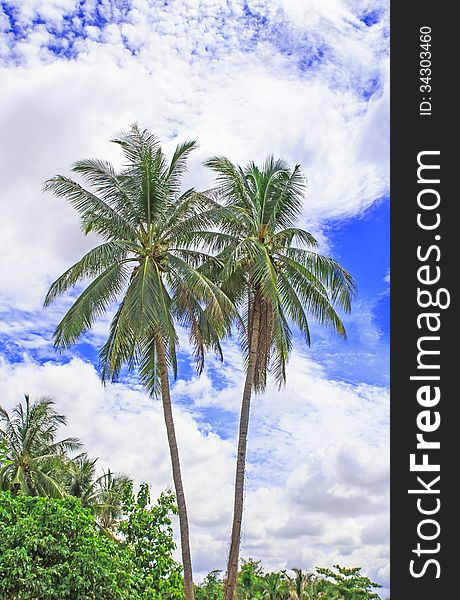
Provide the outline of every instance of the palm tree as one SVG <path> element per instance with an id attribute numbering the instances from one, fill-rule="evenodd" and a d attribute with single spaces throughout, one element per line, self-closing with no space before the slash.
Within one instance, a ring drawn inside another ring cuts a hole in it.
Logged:
<path id="1" fill-rule="evenodd" d="M 69 495 L 79 498 L 84 507 L 90 507 L 91 500 L 94 495 L 96 476 L 96 464 L 98 459 L 90 459 L 86 452 L 80 454 L 72 460 L 71 467 L 69 470 L 66 483 L 66 489 Z"/>
<path id="2" fill-rule="evenodd" d="M 98 459 L 91 459 L 84 453 L 73 459 L 66 488 L 67 492 L 71 495 L 79 498 L 83 506 L 91 509 L 100 525 L 106 530 L 113 530 L 118 523 L 123 512 L 123 508 L 126 492 L 132 487 L 132 481 L 129 477 L 119 474 L 114 474 L 110 469 L 96 477 L 96 463 Z"/>
<path id="3" fill-rule="evenodd" d="M 284 572 L 272 572 L 264 575 L 260 582 L 260 586 L 262 594 L 262 598 L 265 600 L 286 600 L 286 580 Z"/>
<path id="4" fill-rule="evenodd" d="M 71 437 L 60 440 L 56 439 L 58 429 L 66 424 L 66 418 L 55 410 L 53 401 L 45 396 L 32 403 L 28 395 L 25 395 L 25 401 L 16 405 L 10 415 L 5 408 L 0 407 L 0 440 L 7 449 L 6 460 L 0 468 L 0 489 L 10 489 L 14 492 L 20 491 L 28 495 L 41 496 L 62 497 L 66 494 L 63 483 L 65 474 L 69 467 L 70 460 L 67 454 L 80 448 L 81 444 L 78 439 Z"/>
<path id="5" fill-rule="evenodd" d="M 307 315 L 311 315 L 321 324 L 329 326 L 345 338 L 345 329 L 335 307 L 348 312 L 356 291 L 353 279 L 337 262 L 314 251 L 318 244 L 313 236 L 295 225 L 302 211 L 305 182 L 297 164 L 292 171 L 284 161 L 269 157 L 261 169 L 252 162 L 243 169 L 224 157 L 214 157 L 204 163 L 217 174 L 217 193 L 224 201 L 225 206 L 221 211 L 220 234 L 215 234 L 208 246 L 219 252 L 220 270 L 223 291 L 239 307 L 242 318 L 238 323 L 245 358 L 246 374 L 241 408 L 236 469 L 233 522 L 224 600 L 233 600 L 236 586 L 243 506 L 244 477 L 251 393 L 264 391 L 269 370 L 281 386 L 285 382 L 287 361 L 292 347 L 291 322 L 301 331 L 307 344 L 310 345 L 310 331 Z"/>
<path id="6" fill-rule="evenodd" d="M 285 573 L 289 592 L 289 600 L 318 600 L 320 591 L 318 585 L 322 580 L 314 574 L 305 572 L 301 569 L 297 568 L 293 568 L 294 576 L 291 576 Z"/>
<path id="7" fill-rule="evenodd" d="M 198 370 L 202 370 L 205 350 L 210 347 L 220 352 L 219 340 L 222 336 L 231 304 L 217 286 L 199 270 L 199 266 L 207 257 L 198 250 L 189 249 L 185 242 L 188 232 L 202 229 L 214 207 L 211 200 L 191 189 L 181 194 L 180 187 L 188 155 L 196 146 L 194 140 L 179 144 L 168 162 L 156 137 L 134 124 L 129 131 L 111 140 L 121 147 L 125 160 L 125 166 L 118 172 L 106 161 L 90 159 L 77 161 L 71 169 L 89 185 L 89 189 L 69 178 L 59 175 L 47 181 L 44 188 L 67 200 L 79 213 L 84 234 L 93 231 L 103 238 L 103 243 L 90 251 L 52 284 L 45 300 L 45 306 L 79 282 L 91 280 L 57 327 L 54 336 L 56 348 L 66 348 L 74 344 L 93 323 L 117 302 L 118 307 L 112 319 L 108 338 L 100 352 L 102 380 L 116 380 L 123 368 L 138 370 L 141 381 L 151 396 L 160 395 L 162 400 L 178 507 L 186 600 L 193 599 L 192 570 L 187 512 L 170 395 L 169 370 L 176 376 L 177 370 L 176 350 L 178 337 L 175 326 L 177 322 L 187 327 L 194 350 Z"/>
<path id="8" fill-rule="evenodd" d="M 91 506 L 100 525 L 106 530 L 111 530 L 115 528 L 118 523 L 123 512 L 123 508 L 127 490 L 131 488 L 132 482 L 129 477 L 118 474 L 114 474 L 109 470 L 96 480 L 95 485 L 95 492 L 91 500 Z"/>

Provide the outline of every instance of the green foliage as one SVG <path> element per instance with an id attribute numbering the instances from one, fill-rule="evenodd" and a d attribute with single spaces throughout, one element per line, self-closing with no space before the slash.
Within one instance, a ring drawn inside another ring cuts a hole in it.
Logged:
<path id="1" fill-rule="evenodd" d="M 70 495 L 80 498 L 83 506 L 91 509 L 101 526 L 107 529 L 113 529 L 122 512 L 122 505 L 126 486 L 132 482 L 128 477 L 113 473 L 109 470 L 96 477 L 96 459 L 90 459 L 85 452 L 73 458 L 69 454 L 82 447 L 80 441 L 74 438 L 57 439 L 57 430 L 67 424 L 66 417 L 55 410 L 53 401 L 47 397 L 40 398 L 33 403 L 27 394 L 23 403 L 18 403 L 10 413 L 0 406 L 0 489 L 18 492 L 33 496 L 45 496 L 61 498 Z"/>
<path id="2" fill-rule="evenodd" d="M 361 575 L 361 568 L 346 568 L 338 565 L 334 565 L 335 571 L 327 568 L 317 568 L 317 572 L 323 576 L 322 585 L 323 597 L 328 600 L 366 600 L 379 599 L 379 595 L 371 590 L 374 588 L 378 588 L 382 586 Z"/>
<path id="3" fill-rule="evenodd" d="M 255 561 L 251 559 L 243 560 L 239 574 L 238 581 L 238 593 L 239 597 L 246 600 L 255 597 L 260 587 L 260 582 L 263 575 L 263 568 L 260 561 Z"/>
<path id="4" fill-rule="evenodd" d="M 91 495 L 87 500 L 87 504 L 91 509 L 100 525 L 105 529 L 110 531 L 116 529 L 123 512 L 123 502 L 127 492 L 132 486 L 132 482 L 127 476 L 114 474 L 109 470 L 105 472 L 93 482 Z"/>
<path id="5" fill-rule="evenodd" d="M 94 598 L 108 600 L 180 600 L 183 596 L 181 568 L 172 558 L 174 547 L 170 514 L 176 511 L 174 497 L 170 494 L 162 494 L 155 505 L 148 506 L 150 499 L 147 485 L 143 484 L 136 500 L 130 492 L 125 500 L 125 519 L 120 526 L 121 539 L 107 535 L 97 523 L 89 510 L 82 507 L 77 498 L 56 499 L 26 496 L 20 493 L 15 497 L 9 492 L 0 492 L 0 599 L 29 600 L 34 597 L 43 600 L 89 600 Z"/>
<path id="6" fill-rule="evenodd" d="M 132 493 L 128 493 L 125 502 L 126 518 L 119 524 L 119 531 L 128 545 L 133 550 L 137 573 L 137 586 L 144 592 L 142 598 L 170 600 L 179 600 L 183 597 L 182 580 L 182 568 L 173 560 L 172 556 L 175 546 L 170 515 L 177 514 L 177 510 L 174 495 L 169 493 L 162 493 L 154 505 L 150 506 L 150 494 L 147 484 L 142 484 L 136 498 Z"/>
<path id="7" fill-rule="evenodd" d="M 302 569 L 296 568 L 291 569 L 295 575 L 292 575 L 285 573 L 288 591 L 290 600 L 314 600 L 321 598 L 320 594 L 322 583 L 322 579 L 317 575 L 303 571 Z"/>
<path id="8" fill-rule="evenodd" d="M 69 461 L 67 470 L 64 475 L 64 486 L 65 492 L 80 499 L 83 507 L 90 508 L 100 525 L 108 531 L 116 529 L 119 520 L 123 511 L 123 503 L 126 493 L 132 486 L 132 479 L 120 474 L 114 474 L 110 469 L 96 477 L 96 464 L 98 459 L 90 459 L 86 453 L 83 453 Z"/>
<path id="9" fill-rule="evenodd" d="M 382 586 L 361 575 L 361 568 L 346 568 L 335 565 L 336 571 L 329 569 L 318 568 L 314 574 L 296 568 L 289 572 L 284 571 L 264 573 L 260 561 L 249 560 L 243 561 L 238 576 L 238 600 L 378 600 L 380 596 L 371 590 Z M 210 572 L 200 585 L 196 586 L 195 600 L 222 600 L 225 580 L 220 577 L 221 571 L 216 570 Z"/>
<path id="10" fill-rule="evenodd" d="M 73 498 L 55 499 L 40 497 L 31 497 L 20 494 L 15 498 L 8 492 L 0 492 L 0 598 L 6 600 L 13 597 L 17 600 L 29 600 L 34 597 L 43 600 L 82 600 L 100 598 L 107 600 L 119 600 L 138 597 L 132 593 L 135 576 L 135 565 L 131 558 L 131 551 L 101 533 L 90 512 L 82 508 L 78 500 Z"/>
<path id="11" fill-rule="evenodd" d="M 220 577 L 221 571 L 219 570 L 213 570 L 206 576 L 200 585 L 195 586 L 195 600 L 222 600 L 224 585 L 224 580 Z"/>
<path id="12" fill-rule="evenodd" d="M 4 441 L 0 439 L 0 469 L 4 466 L 6 466 L 10 461 L 8 457 L 8 447 L 5 441 Z"/>
<path id="13" fill-rule="evenodd" d="M 285 572 L 271 572 L 264 575 L 260 582 L 260 591 L 261 597 L 265 600 L 284 600 L 287 596 L 288 589 Z"/>
<path id="14" fill-rule="evenodd" d="M 31 495 L 62 497 L 66 494 L 63 483 L 64 474 L 69 468 L 69 452 L 79 449 L 81 445 L 78 439 L 69 437 L 58 441 L 56 436 L 59 428 L 66 424 L 66 418 L 55 410 L 53 401 L 47 397 L 43 397 L 32 403 L 26 394 L 24 403 L 18 403 L 10 414 L 0 405 L 0 440 L 6 449 L 6 458 L 0 466 L 0 489 L 18 491 Z"/>

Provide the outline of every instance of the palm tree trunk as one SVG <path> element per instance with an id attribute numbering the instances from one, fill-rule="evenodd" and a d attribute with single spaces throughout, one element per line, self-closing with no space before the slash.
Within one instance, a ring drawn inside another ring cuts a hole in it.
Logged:
<path id="1" fill-rule="evenodd" d="M 255 302 L 252 324 L 252 332 L 250 332 L 250 350 L 247 370 L 243 393 L 240 417 L 235 485 L 233 521 L 230 548 L 227 567 L 227 576 L 224 594 L 224 600 L 234 600 L 236 590 L 243 510 L 244 496 L 244 487 L 247 439 L 249 420 L 251 396 L 256 365 L 259 339 L 260 321 L 260 309 L 257 302 Z"/>
<path id="2" fill-rule="evenodd" d="M 170 394 L 168 369 L 163 341 L 161 339 L 156 341 L 157 356 L 160 375 L 162 400 L 171 460 L 176 497 L 178 507 L 181 543 L 181 550 L 184 573 L 184 588 L 186 600 L 194 600 L 194 594 L 188 520 L 185 496 L 183 488 L 179 455 L 172 412 L 172 406 Z"/>

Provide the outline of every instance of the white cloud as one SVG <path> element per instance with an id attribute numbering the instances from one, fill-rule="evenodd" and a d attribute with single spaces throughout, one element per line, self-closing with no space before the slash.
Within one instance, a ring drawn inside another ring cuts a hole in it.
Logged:
<path id="1" fill-rule="evenodd" d="M 107 1 L 104 10 L 109 20 L 100 31 L 101 42 L 80 38 L 74 40 L 79 54 L 74 60 L 57 60 L 46 45 L 63 39 L 50 26 L 71 10 L 74 2 L 56 1 L 51 3 L 17 2 L 14 14 L 26 33 L 24 40 L 14 44 L 14 52 L 23 66 L 15 69 L 7 58 L 3 67 L 0 126 L 3 141 L 0 159 L 6 233 L 2 236 L 0 274 L 4 283 L 4 301 L 25 308 L 37 307 L 48 282 L 89 246 L 78 232 L 73 212 L 61 202 L 40 193 L 43 180 L 57 172 L 66 172 L 71 162 L 83 156 L 101 155 L 119 161 L 116 151 L 106 142 L 117 131 L 136 119 L 157 132 L 172 147 L 171 136 L 196 137 L 202 145 L 191 162 L 190 182 L 204 188 L 213 181 L 200 162 L 209 155 L 226 152 L 234 161 L 262 160 L 268 152 L 284 155 L 291 163 L 300 162 L 310 182 L 304 212 L 310 227 L 318 229 L 323 219 L 350 216 L 363 210 L 388 189 L 387 172 L 381 167 L 388 153 L 387 127 L 388 105 L 385 94 L 366 103 L 359 90 L 371 78 L 384 84 L 387 62 L 382 29 L 366 28 L 342 1 L 307 5 L 286 1 L 269 8 L 266 4 L 249 3 L 251 14 L 267 18 L 264 30 L 251 15 L 244 17 L 241 3 L 230 4 L 229 17 L 223 25 L 224 5 L 211 3 L 197 11 L 193 3 L 177 3 L 167 12 L 146 1 L 136 1 L 126 15 Z M 306 70 L 298 70 L 304 48 L 318 47 L 325 56 Z M 251 36 L 250 53 L 245 49 L 242 34 Z M 135 56 L 125 48 L 127 41 L 140 49 Z M 31 26 L 32 18 L 43 18 L 46 24 Z M 209 37 L 208 53 L 201 47 Z M 87 20 L 92 6 L 86 2 Z"/>

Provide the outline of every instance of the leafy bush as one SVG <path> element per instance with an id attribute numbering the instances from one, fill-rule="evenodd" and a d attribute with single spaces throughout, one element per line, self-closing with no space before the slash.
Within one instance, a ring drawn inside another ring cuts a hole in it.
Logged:
<path id="1" fill-rule="evenodd" d="M 144 483 L 140 487 L 136 499 L 131 492 L 127 497 L 125 507 L 126 519 L 120 523 L 119 530 L 125 541 L 133 553 L 136 566 L 136 586 L 143 598 L 167 600 L 182 600 L 183 594 L 182 567 L 174 561 L 172 554 L 175 548 L 173 537 L 172 522 L 170 518 L 171 513 L 177 514 L 177 508 L 174 495 L 170 493 L 162 493 L 154 505 L 150 505 L 150 497 L 148 485 Z"/>
<path id="2" fill-rule="evenodd" d="M 107 600 L 117 600 L 134 597 L 130 593 L 134 582 L 135 567 L 129 550 L 100 532 L 90 512 L 81 508 L 79 501 L 73 498 L 57 499 L 19 495 L 15 498 L 8 492 L 0 492 L 0 598 L 5 599 L 13 597 L 17 600 L 36 598 L 47 600 L 85 600 L 91 598 L 103 598 Z"/>
<path id="3" fill-rule="evenodd" d="M 169 514 L 175 507 L 172 495 L 162 495 L 155 506 L 146 507 L 149 500 L 147 486 L 143 486 L 136 500 L 132 496 L 128 500 L 126 519 L 122 526 L 124 541 L 115 539 L 102 530 L 89 510 L 83 508 L 77 498 L 58 499 L 20 495 L 15 497 L 9 492 L 0 492 L 0 600 L 34 600 L 173 600 L 181 598 L 182 588 L 181 567 L 171 558 L 174 545 Z"/>

